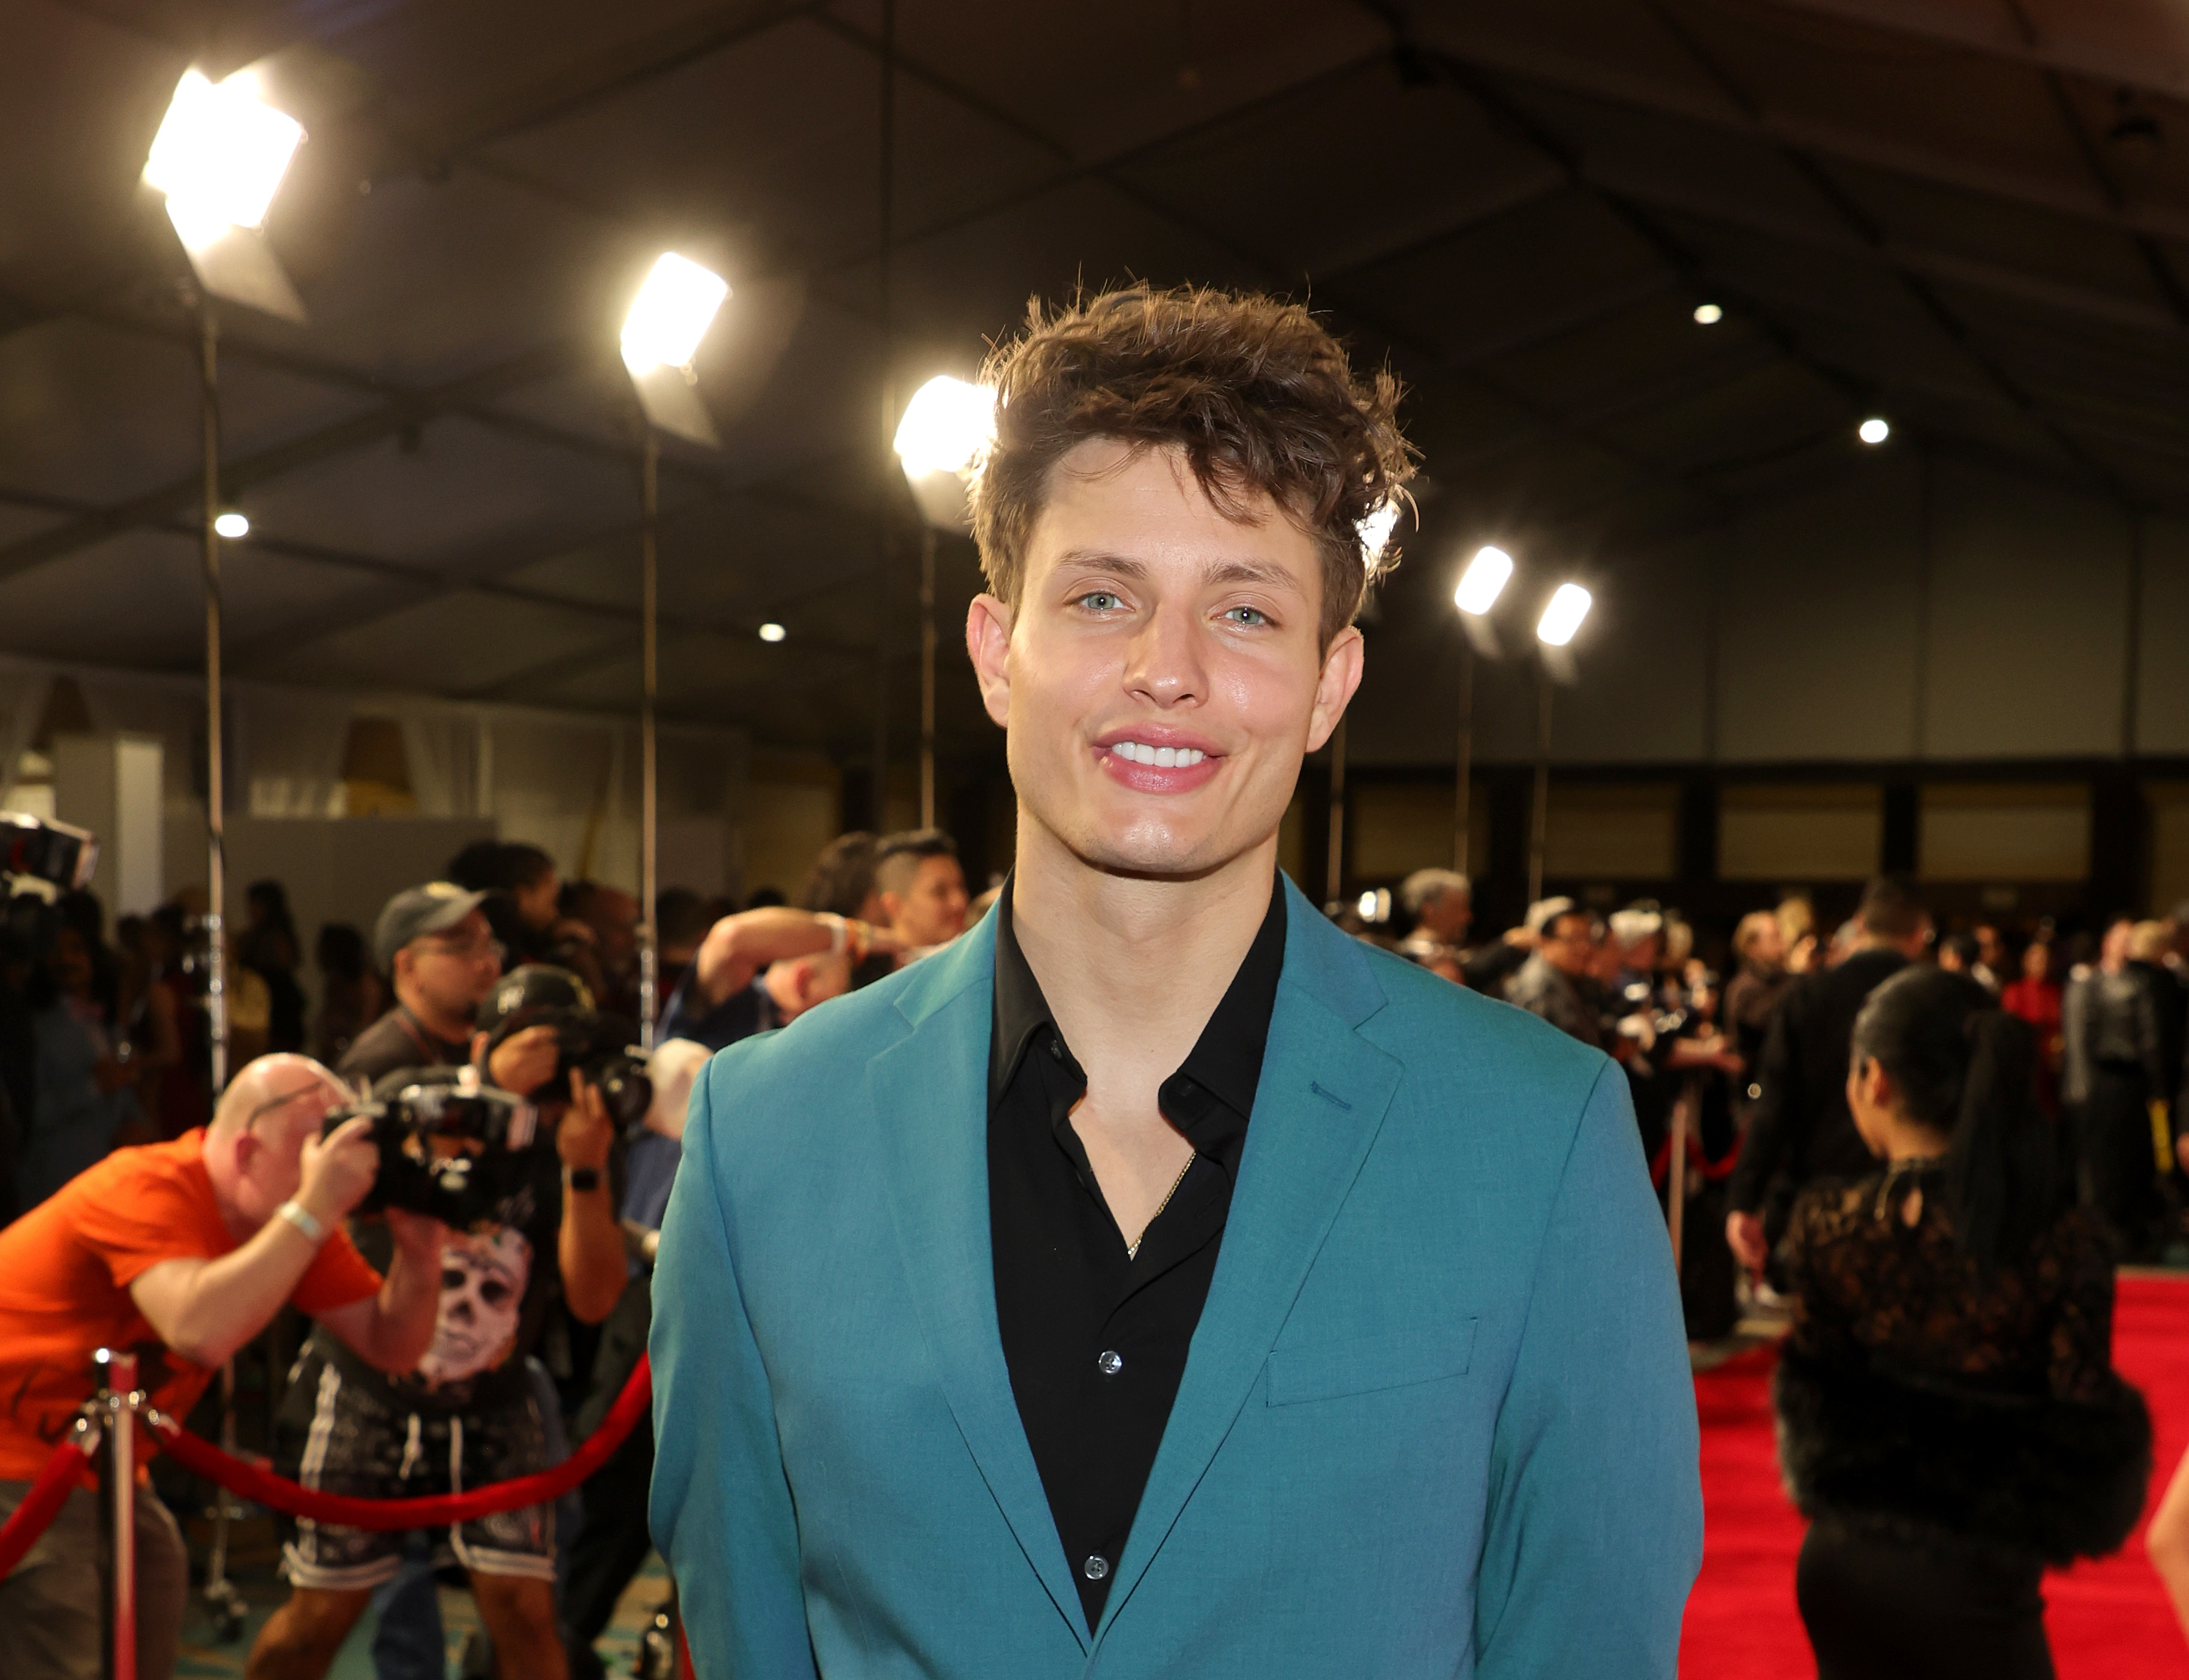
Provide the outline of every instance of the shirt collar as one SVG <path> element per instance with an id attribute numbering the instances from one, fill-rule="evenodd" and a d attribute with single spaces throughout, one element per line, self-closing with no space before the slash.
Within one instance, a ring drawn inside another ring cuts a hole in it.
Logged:
<path id="1" fill-rule="evenodd" d="M 1163 1089 L 1168 1098 L 1183 1081 L 1199 1086 L 1243 1120 L 1252 1112 L 1283 961 L 1287 918 L 1281 880 L 1273 880 L 1270 905 L 1250 947 L 1193 1049 Z M 1007 880 L 992 913 L 998 917 L 990 1075 L 991 1108 L 1001 1102 L 1036 1035 L 1055 1027 L 1054 1015 L 1016 939 L 1012 918 L 1012 882 Z M 1199 1145 L 1193 1117 L 1181 1112 L 1170 1116 Z"/>

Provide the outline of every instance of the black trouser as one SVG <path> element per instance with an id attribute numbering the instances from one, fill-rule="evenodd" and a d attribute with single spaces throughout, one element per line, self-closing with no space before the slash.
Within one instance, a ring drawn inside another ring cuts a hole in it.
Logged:
<path id="1" fill-rule="evenodd" d="M 1915 1541 L 1827 1517 L 1813 1523 L 1799 1553 L 1796 1585 L 1799 1606 L 1818 1663 L 1819 1680 L 2053 1680 L 2055 1671 L 2045 1630 L 2040 1563 L 2035 1557 L 1943 1538 Z"/>
<path id="2" fill-rule="evenodd" d="M 2134 1063 L 2101 1061 L 2094 1067 L 2079 1125 L 2082 1188 L 2086 1202 L 2131 1253 L 2148 1247 L 2164 1216 L 2148 1106 L 2148 1081 L 2143 1069 Z"/>

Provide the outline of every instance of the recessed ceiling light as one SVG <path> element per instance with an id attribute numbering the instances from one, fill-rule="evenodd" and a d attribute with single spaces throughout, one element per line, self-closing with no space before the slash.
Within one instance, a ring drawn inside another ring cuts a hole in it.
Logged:
<path id="1" fill-rule="evenodd" d="M 781 642 L 786 638 L 787 631 L 784 626 L 779 623 L 768 622 L 759 626 L 758 634 L 762 641 L 771 643 Z"/>
<path id="2" fill-rule="evenodd" d="M 1864 444 L 1873 446 L 1883 444 L 1890 435 L 1891 428 L 1889 423 L 1882 417 L 1872 416 L 1863 421 L 1858 429 L 1858 436 Z"/>
<path id="3" fill-rule="evenodd" d="M 241 538 L 247 535 L 251 528 L 247 517 L 240 512 L 229 511 L 219 514 L 214 521 L 214 528 L 218 535 L 225 539 L 234 540 Z"/>
<path id="4" fill-rule="evenodd" d="M 1693 313 L 1693 318 L 1697 324 L 1707 325 L 1717 324 L 1723 318 L 1723 311 L 1721 306 L 1714 303 L 1705 303 L 1697 305 Z"/>

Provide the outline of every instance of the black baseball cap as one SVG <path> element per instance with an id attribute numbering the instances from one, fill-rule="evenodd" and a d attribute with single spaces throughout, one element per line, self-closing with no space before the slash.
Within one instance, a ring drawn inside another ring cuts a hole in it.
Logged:
<path id="1" fill-rule="evenodd" d="M 466 890 L 447 881 L 435 881 L 397 893 L 385 906 L 376 923 L 374 939 L 376 954 L 382 970 L 391 970 L 396 953 L 417 938 L 454 928 L 478 907 L 487 894 Z"/>

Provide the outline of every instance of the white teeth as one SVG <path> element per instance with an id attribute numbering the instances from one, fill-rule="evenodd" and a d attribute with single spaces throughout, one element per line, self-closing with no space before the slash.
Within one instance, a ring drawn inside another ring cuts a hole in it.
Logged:
<path id="1" fill-rule="evenodd" d="M 1203 761 L 1207 755 L 1200 749 L 1155 747 L 1133 740 L 1116 743 L 1110 750 L 1129 761 L 1159 767 L 1189 767 Z"/>

